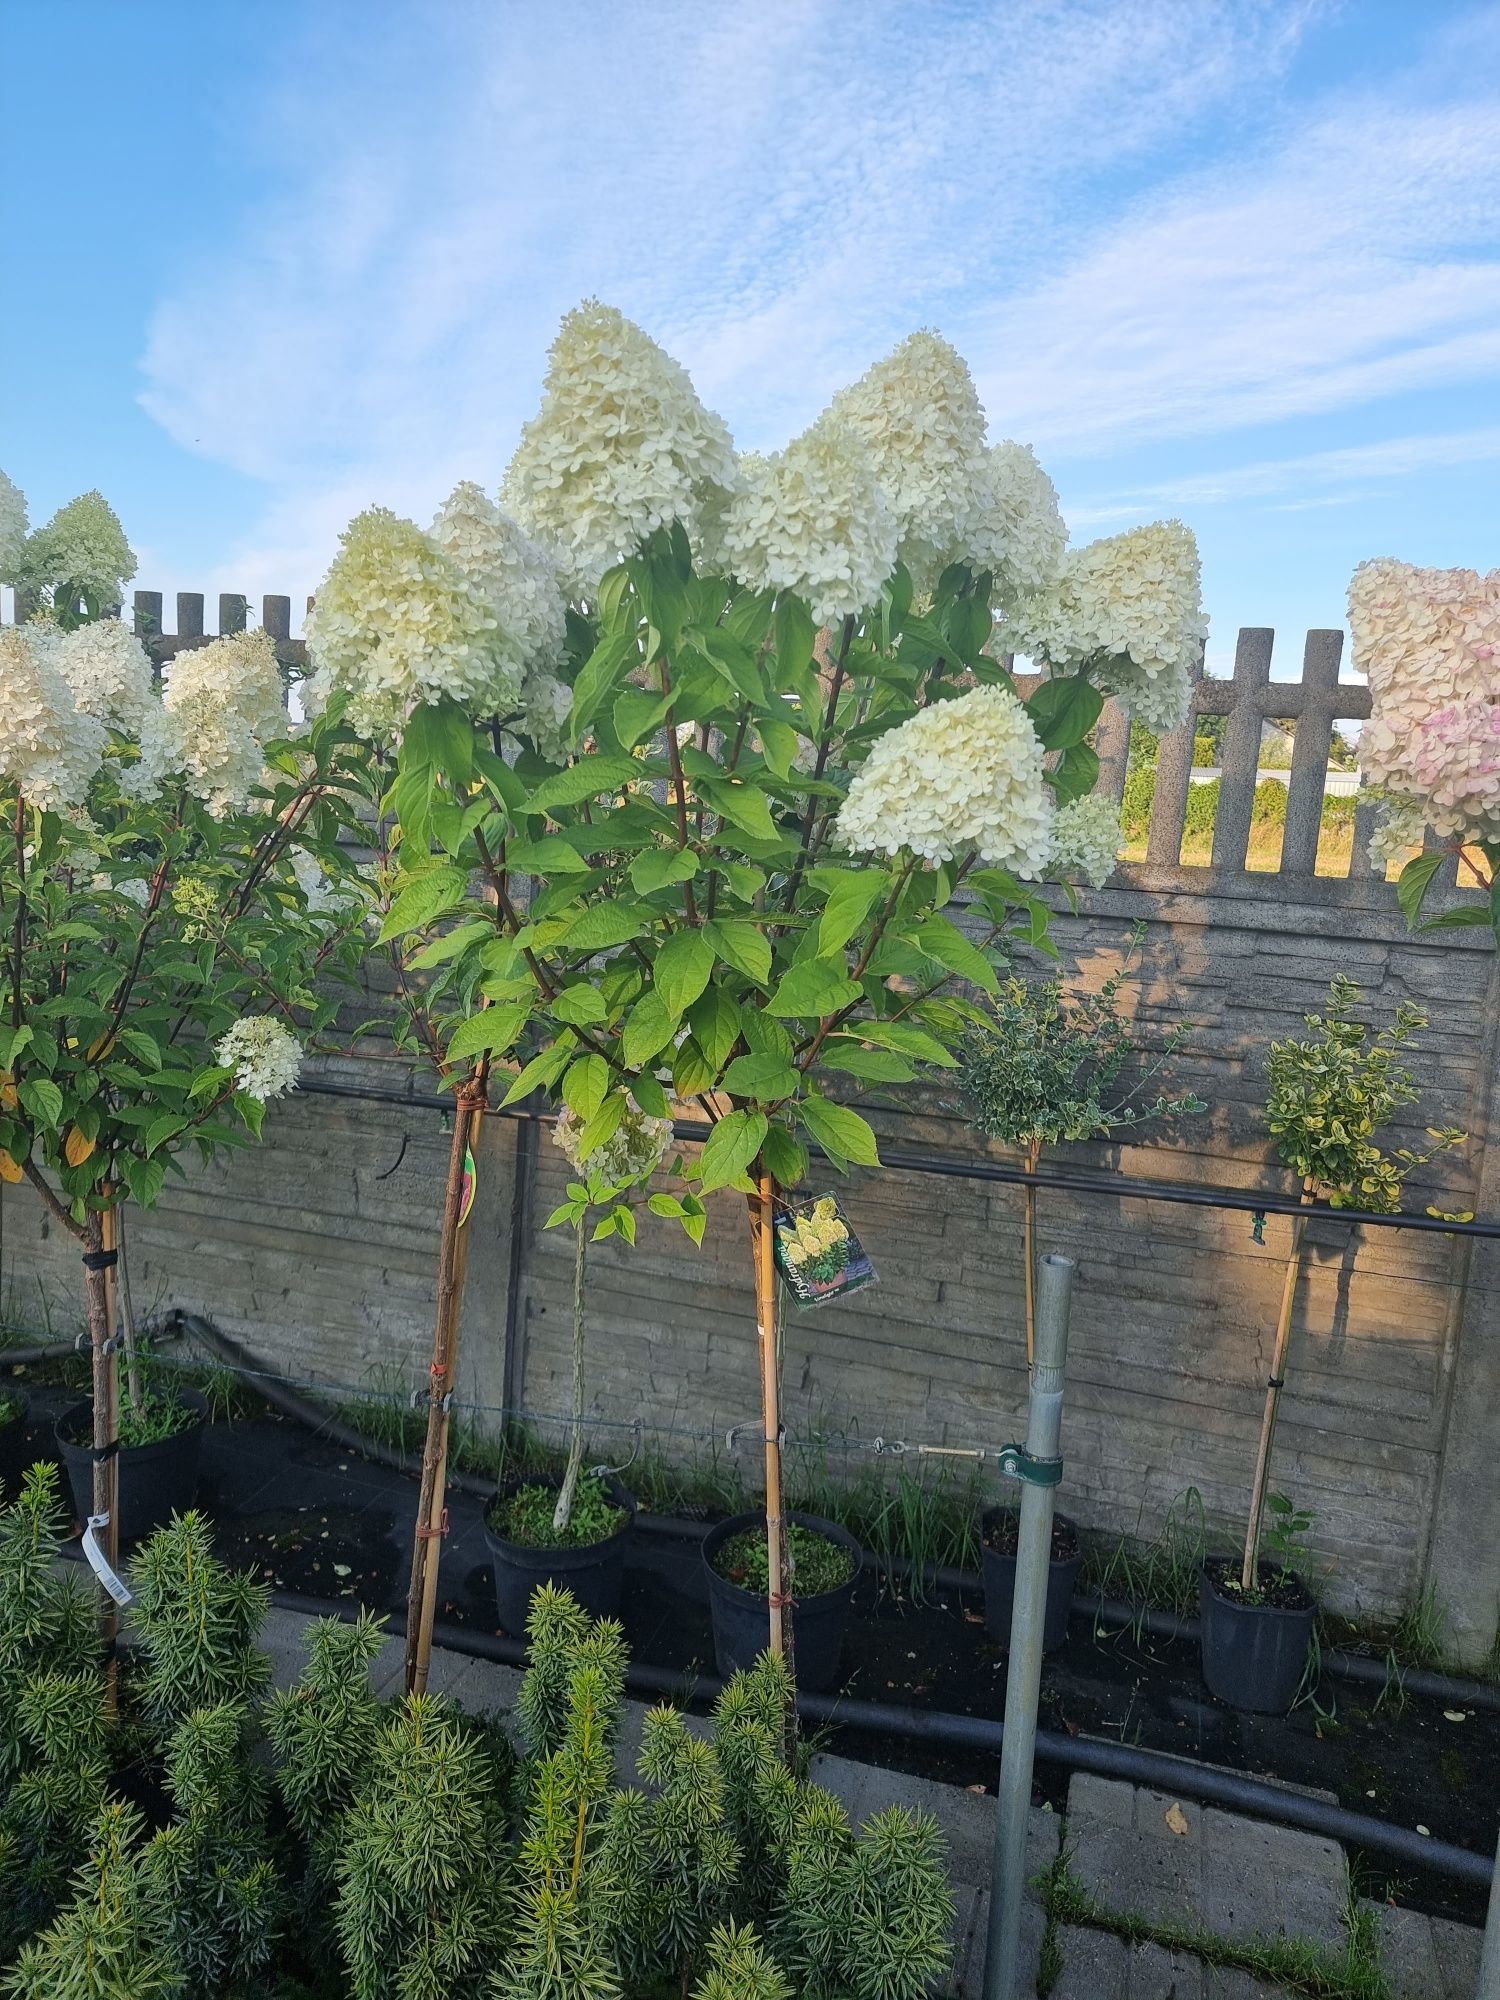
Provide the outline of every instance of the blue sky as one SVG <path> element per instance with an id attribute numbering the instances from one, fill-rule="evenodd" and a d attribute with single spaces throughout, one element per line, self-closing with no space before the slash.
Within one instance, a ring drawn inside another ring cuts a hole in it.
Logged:
<path id="1" fill-rule="evenodd" d="M 739 0 L 731 7 L 568 0 L 229 0 L 0 0 L 8 88 L 0 160 L 6 308 L 0 315 L 0 464 L 28 493 L 34 523 L 91 484 L 112 498 L 139 553 L 143 588 L 307 592 L 351 513 L 376 500 L 423 519 L 460 476 L 495 485 L 536 395 L 559 315 L 590 292 L 621 306 L 679 356 L 745 448 L 776 446 L 914 325 L 937 325 L 970 359 L 995 435 L 1031 441 L 1056 480 L 1075 541 L 1176 512 L 1201 539 L 1212 665 L 1226 666 L 1240 623 L 1276 625 L 1278 671 L 1293 670 L 1306 626 L 1340 623 L 1349 570 L 1367 554 L 1491 568 L 1500 551 L 1500 8 L 1419 0 L 910 0 Z"/>

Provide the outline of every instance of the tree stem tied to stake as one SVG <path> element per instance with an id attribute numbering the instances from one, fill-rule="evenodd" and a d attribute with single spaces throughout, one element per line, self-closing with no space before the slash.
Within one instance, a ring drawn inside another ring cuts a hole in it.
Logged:
<path id="1" fill-rule="evenodd" d="M 1023 1232 L 1025 1271 L 1026 1348 L 1028 1367 L 1033 1365 L 1035 1356 L 1036 1270 L 1036 1188 L 1029 1182 L 1024 1186 Z M 1027 1149 L 1027 1169 L 1034 1174 L 1038 1166 L 1041 1150 L 1041 1142 L 1033 1140 Z"/>
<path id="2" fill-rule="evenodd" d="M 1270 1462 L 1289 1346 L 1294 1304 L 1301 1267 L 1306 1218 L 1299 1215 L 1294 1221 L 1261 1428 L 1241 1575 L 1241 1589 L 1247 1593 L 1256 1588 L 1261 1527 L 1267 1491 Z M 1312 1205 L 1314 1184 L 1310 1177 L 1303 1182 L 1302 1205 Z"/>
<path id="3" fill-rule="evenodd" d="M 585 1293 L 587 1241 L 585 1212 L 575 1224 L 572 1408 L 569 1455 L 553 1518 L 554 1530 L 561 1532 L 569 1523 L 581 1468 L 584 1441 L 583 1412 L 585 1389 Z"/>
<path id="4" fill-rule="evenodd" d="M 763 1169 L 758 1173 L 756 1191 L 750 1198 L 753 1246 L 755 1255 L 757 1319 L 761 1372 L 765 1465 L 769 1635 L 770 1652 L 784 1659 L 789 1673 L 794 1672 L 794 1640 L 789 1552 L 785 1518 L 776 1277 L 774 1258 L 775 1182 Z M 788 1715 L 788 1749 L 795 1727 L 795 1712 Z"/>
<path id="5" fill-rule="evenodd" d="M 114 1302 L 110 1259 L 117 1253 L 114 1185 L 107 1183 L 100 1191 L 107 1205 L 97 1214 L 89 1215 L 83 1236 L 86 1304 L 92 1357 L 93 1460 L 92 1513 L 104 1517 L 104 1526 L 95 1536 L 111 1568 L 118 1568 L 119 1553 L 118 1368 L 113 1342 Z M 101 1586 L 98 1629 L 108 1662 L 108 1698 L 113 1707 L 115 1685 L 114 1664 L 117 1616 L 114 1600 Z"/>
<path id="6" fill-rule="evenodd" d="M 428 1415 L 407 1611 L 405 1684 L 408 1694 L 426 1691 L 444 1526 L 446 1473 L 449 1442 L 451 1398 L 456 1368 L 468 1235 L 462 1224 L 466 1159 L 486 1106 L 487 1059 L 482 1059 L 472 1081 L 463 1088 L 456 1100 L 442 1224 L 433 1352 L 428 1389 Z"/>

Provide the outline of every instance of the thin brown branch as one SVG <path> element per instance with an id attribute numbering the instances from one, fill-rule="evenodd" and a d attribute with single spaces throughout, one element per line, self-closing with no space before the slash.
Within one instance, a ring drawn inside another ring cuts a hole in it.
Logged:
<path id="1" fill-rule="evenodd" d="M 38 1191 L 51 1215 L 78 1240 L 85 1240 L 87 1232 L 85 1226 L 76 1222 L 67 1206 L 63 1203 L 32 1159 L 28 1158 L 19 1163 L 26 1177 Z"/>

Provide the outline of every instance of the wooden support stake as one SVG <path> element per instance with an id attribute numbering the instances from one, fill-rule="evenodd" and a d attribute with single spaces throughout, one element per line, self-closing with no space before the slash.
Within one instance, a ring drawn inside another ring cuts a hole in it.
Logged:
<path id="1" fill-rule="evenodd" d="M 1298 1215 L 1294 1223 L 1274 1343 L 1256 1463 L 1249 1518 L 1242 1564 L 1241 1589 L 1247 1593 L 1255 1587 L 1260 1537 L 1274 1437 L 1289 1345 L 1296 1291 L 1300 1273 L 1306 1218 Z M 1309 1178 L 1303 1183 L 1302 1205 L 1312 1205 L 1314 1183 Z"/>
<path id="2" fill-rule="evenodd" d="M 407 1610 L 405 1685 L 408 1694 L 426 1691 L 445 1516 L 445 1487 L 450 1428 L 450 1402 L 456 1370 L 468 1233 L 462 1222 L 466 1157 L 482 1117 L 485 1101 L 485 1082 L 482 1073 L 456 1100 L 441 1235 L 433 1352 L 428 1385 L 428 1413 Z"/>
<path id="3" fill-rule="evenodd" d="M 795 1671 L 793 1607 L 794 1576 L 790 1555 L 785 1512 L 780 1383 L 780 1360 L 777 1330 L 777 1283 L 774 1256 L 775 1183 L 771 1176 L 761 1171 L 750 1204 L 756 1279 L 757 1322 L 762 1392 L 768 1580 L 769 1645 L 772 1653 L 784 1659 L 789 1674 Z M 795 1737 L 795 1709 L 790 1710 L 787 1723 L 788 1752 Z"/>
<path id="4" fill-rule="evenodd" d="M 118 1367 L 114 1343 L 114 1288 L 111 1268 L 102 1263 L 94 1267 L 85 1262 L 85 1291 L 91 1350 L 93 1439 L 92 1514 L 106 1517 L 104 1527 L 96 1532 L 96 1540 L 112 1569 L 119 1569 Z M 100 1192 L 111 1205 L 88 1220 L 84 1242 L 84 1257 L 106 1256 L 117 1249 L 116 1216 L 112 1198 L 115 1190 L 107 1184 Z M 115 1696 L 115 1648 L 118 1613 L 111 1595 L 99 1587 L 98 1636 L 106 1657 L 108 1699 L 112 1710 Z"/>
<path id="5" fill-rule="evenodd" d="M 1036 1301 L 1036 1187 L 1028 1181 L 1024 1188 L 1024 1215 L 1023 1228 L 1025 1263 L 1026 1348 L 1028 1368 L 1034 1364 L 1035 1352 Z M 1028 1148 L 1027 1157 L 1028 1172 L 1035 1173 L 1040 1159 L 1040 1145 L 1034 1141 Z"/>

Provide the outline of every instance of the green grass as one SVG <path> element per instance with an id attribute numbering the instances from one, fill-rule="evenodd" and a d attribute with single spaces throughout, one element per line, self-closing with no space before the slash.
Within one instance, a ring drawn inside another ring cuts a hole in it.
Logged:
<path id="1" fill-rule="evenodd" d="M 1141 1635 L 1140 1615 L 1149 1610 L 1165 1610 L 1181 1617 L 1196 1616 L 1199 1592 L 1199 1572 L 1208 1549 L 1207 1521 L 1202 1495 L 1196 1487 L 1189 1487 L 1171 1502 L 1157 1535 L 1147 1542 L 1125 1537 L 1087 1549 L 1080 1581 L 1083 1588 L 1128 1603 L 1137 1614 L 1136 1637 Z"/>

